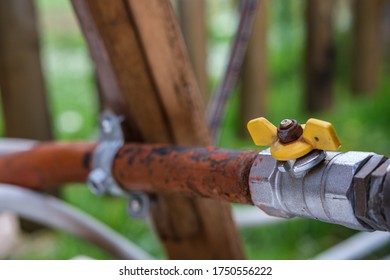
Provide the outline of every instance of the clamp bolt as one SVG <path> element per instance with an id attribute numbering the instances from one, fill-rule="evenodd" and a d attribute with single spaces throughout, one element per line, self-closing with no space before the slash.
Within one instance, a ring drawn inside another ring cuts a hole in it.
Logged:
<path id="1" fill-rule="evenodd" d="M 106 134 L 110 134 L 111 133 L 113 128 L 112 129 L 112 125 L 109 119 L 107 118 L 103 118 L 103 120 L 101 122 L 102 131 Z"/>
<path id="2" fill-rule="evenodd" d="M 101 168 L 95 168 L 89 175 L 87 181 L 87 183 L 92 193 L 96 194 L 97 195 L 101 195 L 105 193 L 106 191 L 106 187 L 108 180 L 109 176 L 106 171 Z"/>
<path id="3" fill-rule="evenodd" d="M 129 193 L 129 201 L 127 211 L 128 209 L 128 214 L 133 217 L 139 219 L 143 219 L 147 217 L 149 213 L 150 204 L 150 200 L 148 195 L 146 193 L 136 192 L 133 192 Z"/>

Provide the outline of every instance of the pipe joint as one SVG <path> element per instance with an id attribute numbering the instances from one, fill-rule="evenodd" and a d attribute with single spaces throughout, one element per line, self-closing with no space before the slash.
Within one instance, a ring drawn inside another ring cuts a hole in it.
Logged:
<path id="1" fill-rule="evenodd" d="M 269 215 L 288 218 L 296 216 L 315 219 L 331 223 L 339 224 L 353 229 L 370 231 L 375 230 L 389 231 L 390 211 L 390 176 L 387 176 L 390 163 L 385 157 L 367 152 L 348 152 L 344 153 L 316 151 L 294 161 L 281 162 L 274 159 L 268 150 L 259 153 L 250 172 L 249 179 L 250 190 L 253 203 Z"/>

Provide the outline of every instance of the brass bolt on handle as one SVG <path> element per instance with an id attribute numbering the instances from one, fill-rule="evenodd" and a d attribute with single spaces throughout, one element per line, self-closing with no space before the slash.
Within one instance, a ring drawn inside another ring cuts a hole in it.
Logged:
<path id="1" fill-rule="evenodd" d="M 277 135 L 279 139 L 279 141 L 285 144 L 292 142 L 298 139 L 303 134 L 303 130 L 302 127 L 296 120 L 292 119 L 283 119 L 277 128 Z"/>

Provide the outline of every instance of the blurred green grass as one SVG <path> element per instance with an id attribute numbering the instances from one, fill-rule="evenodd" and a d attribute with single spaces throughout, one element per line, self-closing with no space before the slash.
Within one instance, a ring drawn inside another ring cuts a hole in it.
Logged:
<path id="1" fill-rule="evenodd" d="M 327 120 L 334 124 L 343 142 L 342 150 L 364 150 L 390 155 L 390 131 L 389 127 L 390 113 L 388 108 L 390 84 L 384 72 L 379 86 L 375 92 L 368 96 L 352 96 L 349 85 L 349 76 L 350 66 L 348 29 L 349 31 L 348 13 L 342 9 L 338 12 L 336 33 L 338 52 L 337 78 L 335 87 L 336 101 L 331 111 L 315 115 L 309 115 L 303 111 L 303 88 L 304 10 L 304 1 L 280 1 L 270 1 L 269 17 L 268 50 L 269 88 L 267 99 L 267 116 L 274 124 L 286 117 L 292 117 L 303 123 L 309 116 Z M 37 0 L 41 20 L 43 65 L 48 88 L 52 119 L 56 138 L 62 140 L 96 139 L 98 106 L 94 71 L 85 42 L 78 27 L 68 0 Z M 294 219 L 283 223 L 256 228 L 239 230 L 249 259 L 307 259 L 356 232 L 342 227 L 309 220 Z M 71 204 L 84 210 L 135 242 L 157 258 L 164 258 L 164 253 L 157 239 L 147 223 L 130 219 L 126 214 L 126 199 L 114 198 L 102 198 L 91 195 L 84 185 L 73 185 L 63 188 L 63 198 Z M 228 44 L 237 22 L 232 1 L 214 1 L 208 15 L 209 51 L 209 67 L 211 84 L 215 85 L 222 71 L 228 50 Z M 55 232 L 52 237 L 56 245 L 50 250 L 37 250 L 16 257 L 28 259 L 67 259 L 77 255 L 87 255 L 99 259 L 106 259 L 111 257 L 83 241 L 64 233 Z M 249 135 L 238 135 L 238 110 L 239 90 L 237 90 L 229 102 L 221 137 L 220 146 L 229 148 L 250 149 L 259 149 L 252 144 Z"/>

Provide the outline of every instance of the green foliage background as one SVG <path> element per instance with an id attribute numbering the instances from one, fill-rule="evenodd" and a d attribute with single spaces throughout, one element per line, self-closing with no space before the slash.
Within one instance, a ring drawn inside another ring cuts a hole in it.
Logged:
<path id="1" fill-rule="evenodd" d="M 342 150 L 355 150 L 372 151 L 390 156 L 390 129 L 389 94 L 390 82 L 387 78 L 388 61 L 384 59 L 381 81 L 376 91 L 364 96 L 353 96 L 350 90 L 350 71 L 354 66 L 351 60 L 351 14 L 341 0 L 335 16 L 335 36 L 337 44 L 337 77 L 335 89 L 335 106 L 328 112 L 309 116 L 303 109 L 304 79 L 303 75 L 304 27 L 304 1 L 300 0 L 295 1 L 269 0 L 268 54 L 269 84 L 267 99 L 267 118 L 276 123 L 286 117 L 292 117 L 303 123 L 311 116 L 329 121 L 334 124 L 343 143 Z M 94 71 L 85 42 L 79 30 L 69 0 L 36 0 L 40 20 L 43 66 L 48 89 L 52 120 L 56 138 L 62 140 L 97 139 L 97 116 L 98 107 L 96 83 Z M 240 230 L 248 258 L 253 259 L 304 259 L 311 258 L 323 250 L 356 232 L 339 226 L 326 224 L 315 221 L 295 219 L 281 223 L 255 228 Z M 132 240 L 157 258 L 164 258 L 164 253 L 148 223 L 127 218 L 125 200 L 118 198 L 102 198 L 94 196 L 82 185 L 71 185 L 63 188 L 63 196 L 65 200 L 89 213 Z M 208 60 L 211 89 L 215 87 L 226 61 L 229 43 L 237 22 L 237 16 L 235 12 L 235 1 L 208 1 L 208 16 L 209 52 Z M 62 232 L 54 232 L 44 236 L 48 241 L 41 246 L 27 246 L 14 254 L 13 258 L 24 259 L 67 259 L 79 255 L 87 255 L 99 259 L 106 259 L 111 257 L 89 244 Z M 249 135 L 238 135 L 238 115 L 239 89 L 229 103 L 222 134 L 220 146 L 241 149 L 259 149 L 250 142 Z M 382 253 L 389 252 L 385 247 Z M 370 258 L 376 258 L 375 254 Z"/>

